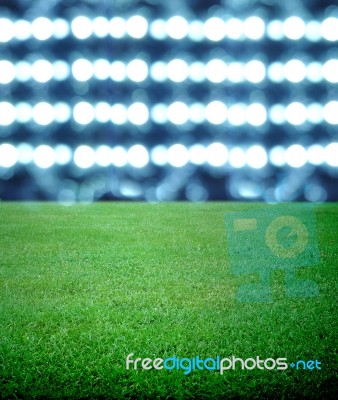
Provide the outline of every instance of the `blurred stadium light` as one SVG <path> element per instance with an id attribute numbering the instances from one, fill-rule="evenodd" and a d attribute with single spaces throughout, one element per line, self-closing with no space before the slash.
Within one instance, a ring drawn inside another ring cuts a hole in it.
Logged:
<path id="1" fill-rule="evenodd" d="M 54 0 L 48 1 L 0 0 L 0 198 L 6 200 L 32 200 L 45 199 L 66 202 L 117 199 L 137 199 L 150 201 L 183 200 L 199 201 L 231 199 L 277 201 L 307 200 L 317 202 L 338 200 L 338 8 L 333 1 L 257 0 L 190 1 L 126 0 Z"/>

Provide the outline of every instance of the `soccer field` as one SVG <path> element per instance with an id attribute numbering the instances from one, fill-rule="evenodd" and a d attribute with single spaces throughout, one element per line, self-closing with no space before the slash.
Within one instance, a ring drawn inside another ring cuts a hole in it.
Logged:
<path id="1" fill-rule="evenodd" d="M 51 203 L 0 203 L 0 391 L 2 398 L 72 398 L 95 399 L 99 398 L 202 399 L 242 398 L 246 399 L 279 398 L 333 398 L 336 394 L 337 298 L 338 204 L 315 205 L 316 232 L 321 261 L 313 266 L 297 268 L 297 278 L 313 280 L 318 286 L 319 294 L 311 297 L 288 297 L 285 293 L 285 270 L 273 270 L 271 274 L 271 302 L 238 301 L 236 294 L 241 285 L 258 281 L 255 273 L 236 275 L 231 272 L 224 218 L 229 211 L 255 210 L 272 207 L 262 203 L 159 203 L 115 203 L 77 204 L 68 207 Z M 288 368 L 284 370 L 270 369 L 241 369 L 241 364 L 223 371 L 194 369 L 187 375 L 183 369 L 156 369 L 126 368 L 126 357 L 132 353 L 132 358 L 198 358 L 232 357 L 269 359 L 286 358 L 288 364 L 299 360 L 320 362 L 320 368 Z M 243 265 L 247 259 L 243 250 Z"/>

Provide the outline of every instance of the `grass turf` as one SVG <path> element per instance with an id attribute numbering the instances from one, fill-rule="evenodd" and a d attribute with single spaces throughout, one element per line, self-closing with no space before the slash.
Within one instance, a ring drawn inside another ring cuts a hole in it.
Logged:
<path id="1" fill-rule="evenodd" d="M 251 282 L 254 276 L 235 276 L 231 274 L 226 247 L 224 216 L 225 212 L 268 207 L 264 204 L 240 203 L 209 203 L 201 204 L 181 203 L 159 204 L 131 203 L 102 203 L 67 207 L 50 203 L 0 203 L 0 393 L 3 398 L 190 398 L 331 398 L 336 394 L 336 288 L 338 204 L 325 204 L 316 206 L 317 231 L 321 257 L 320 264 L 310 268 L 299 268 L 298 276 L 316 281 L 320 290 L 320 296 L 306 299 L 287 298 L 284 294 L 284 271 L 274 271 L 272 275 L 272 303 L 241 303 L 236 301 L 236 291 L 240 284 Z M 262 358 L 286 357 L 288 361 L 316 359 L 322 362 L 322 369 L 310 371 L 288 369 L 284 371 L 230 370 L 221 375 L 216 371 L 195 371 L 185 376 L 182 371 L 126 370 L 125 361 L 129 352 L 138 357 L 210 357 L 235 355 L 244 359 L 258 355 Z"/>

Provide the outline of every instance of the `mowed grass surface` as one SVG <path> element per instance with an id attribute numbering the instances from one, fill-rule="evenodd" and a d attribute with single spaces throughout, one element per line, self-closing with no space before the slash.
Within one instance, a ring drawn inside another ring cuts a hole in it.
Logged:
<path id="1" fill-rule="evenodd" d="M 316 206 L 318 239 L 321 253 L 321 263 L 311 268 L 299 268 L 298 277 L 316 280 L 321 294 L 315 298 L 293 299 L 284 296 L 284 271 L 275 271 L 272 275 L 272 303 L 241 303 L 236 301 L 236 292 L 240 284 L 252 282 L 255 276 L 235 276 L 231 274 L 226 247 L 224 215 L 227 211 L 239 211 L 269 206 L 263 204 L 235 203 L 174 203 L 166 204 L 116 203 L 64 206 L 47 203 L 0 203 L 0 393 L 3 398 L 151 398 L 183 399 L 262 398 L 333 398 L 336 392 L 336 323 L 338 235 L 338 207 L 335 203 Z M 316 359 L 322 362 L 322 370 L 251 371 L 230 370 L 221 375 L 216 371 L 194 371 L 188 376 L 181 371 L 126 370 L 125 359 L 130 352 L 137 357 L 205 357 L 226 356 L 271 358 L 286 357 L 289 361 Z"/>

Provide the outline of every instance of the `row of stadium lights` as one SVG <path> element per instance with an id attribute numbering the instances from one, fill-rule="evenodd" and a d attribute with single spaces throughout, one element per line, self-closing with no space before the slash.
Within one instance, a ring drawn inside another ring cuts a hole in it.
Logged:
<path id="1" fill-rule="evenodd" d="M 338 125 L 338 101 L 331 101 L 324 105 L 317 103 L 313 103 L 307 106 L 299 102 L 293 102 L 288 105 L 276 104 L 267 109 L 263 104 L 259 103 L 246 104 L 238 103 L 228 106 L 221 101 L 215 100 L 207 104 L 195 103 L 188 105 L 179 101 L 174 102 L 169 105 L 159 103 L 149 109 L 145 103 L 135 102 L 128 106 L 121 103 L 111 105 L 105 102 L 99 102 L 95 105 L 83 101 L 76 104 L 73 109 L 66 103 L 60 102 L 53 105 L 46 102 L 40 102 L 33 106 L 24 102 L 14 105 L 8 102 L 0 102 L 0 126 L 8 126 L 15 122 L 22 123 L 27 123 L 32 120 L 39 125 L 44 126 L 54 123 L 65 123 L 72 118 L 78 125 L 87 125 L 94 122 L 101 123 L 111 122 L 116 125 L 123 125 L 129 123 L 138 126 L 144 125 L 150 120 L 157 124 L 164 124 L 169 123 L 180 126 L 190 122 L 195 124 L 208 123 L 215 125 L 220 125 L 226 122 L 233 126 L 241 126 L 245 124 L 258 127 L 264 125 L 268 120 L 274 124 L 281 125 L 286 123 L 296 126 L 306 123 L 319 124 L 324 121 L 329 124 Z"/>
<path id="2" fill-rule="evenodd" d="M 73 62 L 71 67 L 66 61 L 58 60 L 52 63 L 43 59 L 30 63 L 23 61 L 14 64 L 7 60 L 0 60 L 0 84 L 8 84 L 15 80 L 25 82 L 31 79 L 44 84 L 52 79 L 59 81 L 67 79 L 71 73 L 74 79 L 81 82 L 85 82 L 95 78 L 99 80 L 111 79 L 117 82 L 121 82 L 127 79 L 137 83 L 145 81 L 148 77 L 157 82 L 163 82 L 167 80 L 178 83 L 184 82 L 188 79 L 194 82 L 202 82 L 206 80 L 216 84 L 227 80 L 233 83 L 249 82 L 254 84 L 262 82 L 266 78 L 275 83 L 280 83 L 286 80 L 292 83 L 298 83 L 307 80 L 314 83 L 324 80 L 330 83 L 338 83 L 338 59 L 329 59 L 325 63 L 313 62 L 306 64 L 298 59 L 291 59 L 285 63 L 274 62 L 267 66 L 259 60 L 252 60 L 246 63 L 240 62 L 233 62 L 227 63 L 220 59 L 213 59 L 206 63 L 197 61 L 189 64 L 184 59 L 174 59 L 168 62 L 158 61 L 149 66 L 144 60 L 135 59 L 127 63 L 120 61 L 110 62 L 104 59 L 99 59 L 93 62 L 86 59 L 79 59 Z"/>
<path id="3" fill-rule="evenodd" d="M 52 20 L 45 17 L 40 17 L 30 22 L 26 20 L 19 20 L 14 22 L 7 18 L 0 18 L 0 41 L 5 43 L 14 39 L 21 40 L 27 40 L 32 37 L 40 41 L 44 41 L 52 38 L 59 39 L 64 39 L 72 33 L 76 39 L 84 40 L 94 36 L 101 38 L 109 36 L 118 39 L 128 36 L 134 39 L 142 39 L 148 34 L 156 40 L 172 39 L 179 40 L 187 38 L 196 41 L 208 40 L 217 42 L 227 38 L 233 40 L 262 40 L 265 36 L 273 40 L 281 40 L 285 39 L 294 40 L 306 39 L 315 42 L 322 39 L 333 42 L 338 40 L 338 18 L 329 17 L 320 22 L 314 20 L 307 22 L 297 16 L 292 16 L 283 21 L 279 20 L 274 20 L 266 24 L 264 20 L 256 15 L 243 20 L 232 18 L 225 20 L 215 16 L 204 21 L 196 20 L 191 22 L 180 16 L 174 16 L 166 20 L 158 19 L 149 23 L 146 18 L 140 15 L 134 15 L 127 19 L 116 17 L 109 20 L 101 16 L 91 19 L 85 16 L 77 16 L 70 22 L 59 18 Z"/>
<path id="4" fill-rule="evenodd" d="M 254 169 L 264 168 L 269 163 L 274 166 L 279 167 L 289 166 L 293 168 L 300 168 L 308 164 L 316 166 L 325 164 L 330 167 L 338 167 L 338 143 L 333 142 L 324 147 L 316 144 L 306 148 L 296 143 L 288 147 L 275 146 L 268 152 L 260 145 L 253 145 L 245 150 L 240 147 L 233 147 L 229 149 L 224 144 L 215 142 L 207 146 L 199 144 L 187 147 L 182 144 L 175 144 L 169 147 L 158 145 L 149 151 L 142 144 L 136 144 L 127 149 L 121 146 L 112 147 L 101 145 L 95 149 L 86 145 L 81 145 L 73 152 L 67 145 L 59 144 L 54 148 L 47 145 L 41 145 L 35 148 L 28 144 L 22 143 L 16 147 L 12 144 L 6 143 L 0 145 L 0 166 L 4 168 L 12 168 L 16 163 L 25 164 L 35 163 L 40 168 L 46 169 L 56 165 L 66 165 L 72 162 L 79 168 L 88 169 L 96 165 L 100 167 L 114 166 L 120 168 L 128 166 L 135 168 L 144 168 L 150 163 L 162 167 L 167 165 L 178 168 L 184 167 L 189 163 L 199 166 L 206 165 L 217 168 L 228 165 L 233 169 L 247 167 Z"/>

